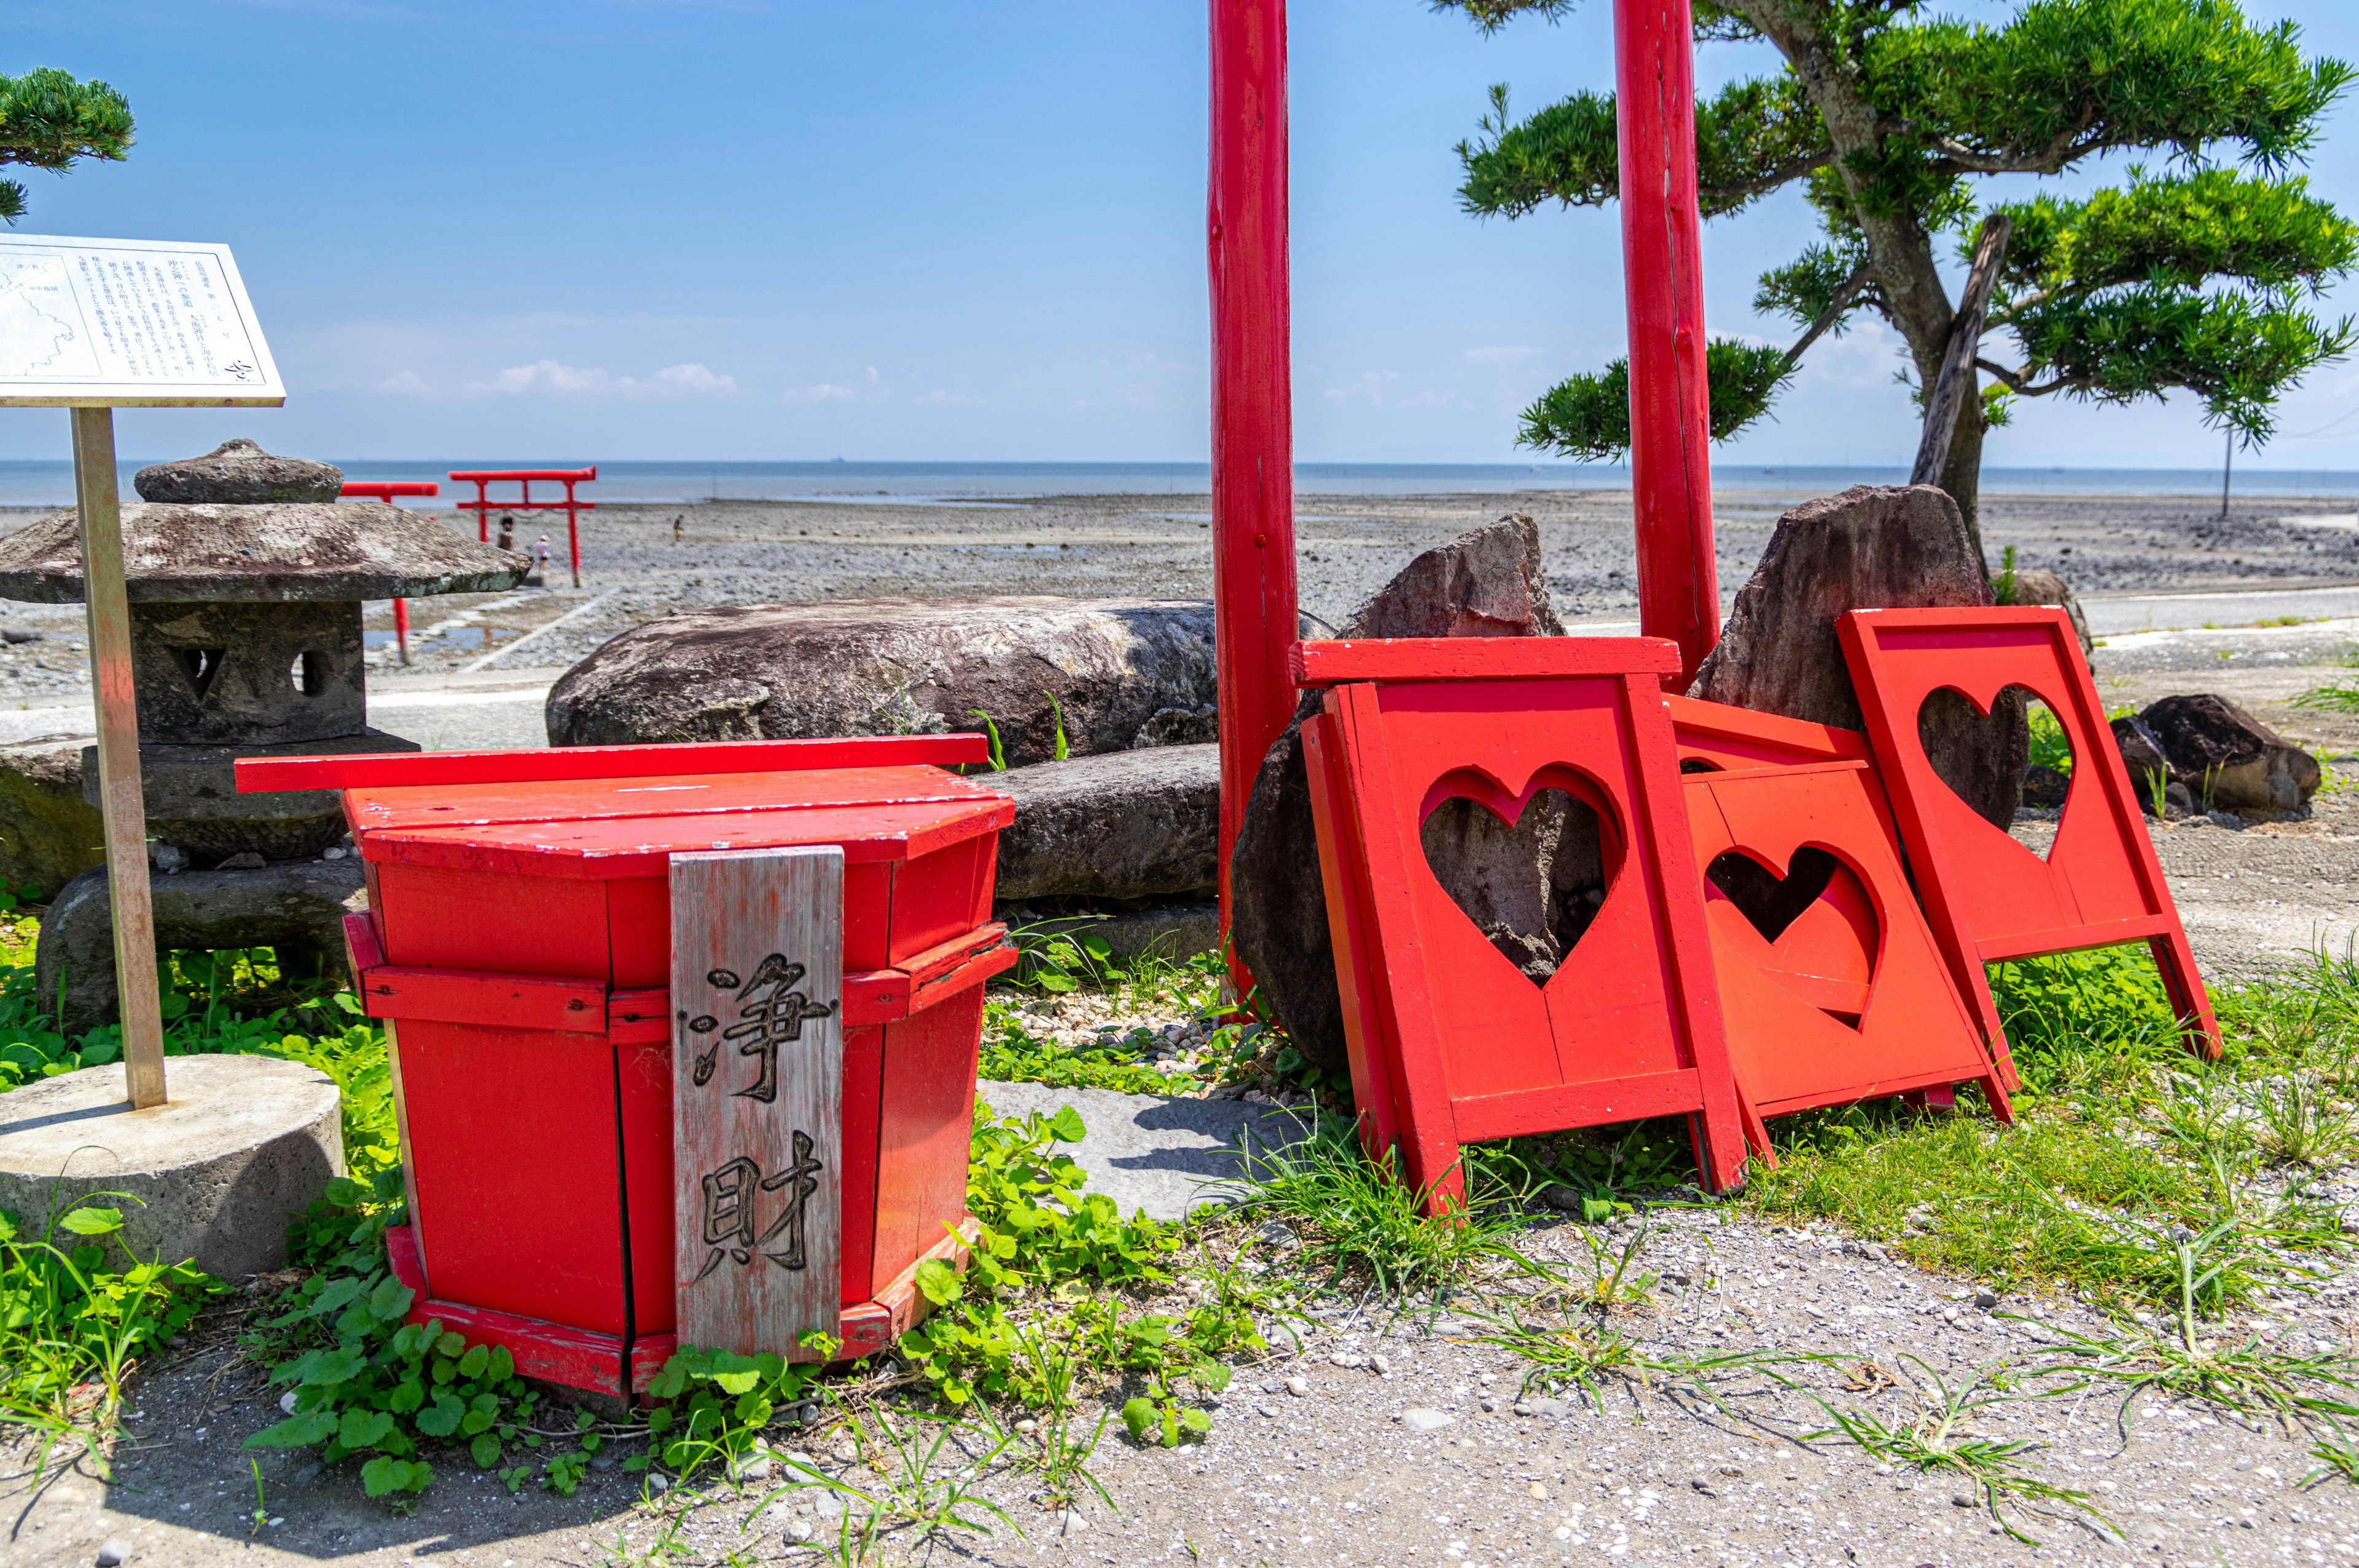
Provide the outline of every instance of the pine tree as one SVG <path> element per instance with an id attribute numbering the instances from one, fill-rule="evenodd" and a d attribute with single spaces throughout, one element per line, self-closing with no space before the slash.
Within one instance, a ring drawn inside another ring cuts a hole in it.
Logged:
<path id="1" fill-rule="evenodd" d="M 2359 257 L 2359 231 L 2289 172 L 2312 150 L 2323 116 L 2354 75 L 2344 61 L 2303 59 L 2292 24 L 2256 29 L 2231 0 L 2027 0 L 1998 25 L 1921 17 L 1918 0 L 1693 0 L 1696 40 L 1767 40 L 1784 59 L 1777 75 L 1734 82 L 1697 104 L 1697 152 L 1704 217 L 1726 216 L 1786 186 L 1799 185 L 1819 218 L 1824 238 L 1760 276 L 1755 308 L 1790 318 L 1802 331 L 1789 349 L 1715 339 L 1706 355 L 1714 438 L 1726 438 L 1764 415 L 1809 348 L 1868 311 L 1888 322 L 1906 342 L 1920 410 L 1947 351 L 1955 308 L 1937 265 L 1945 243 L 1963 259 L 1984 215 L 1975 181 L 2000 173 L 2060 174 L 2103 154 L 2145 154 L 2119 183 L 2078 199 L 2047 194 L 1991 206 L 2013 223 L 1975 365 L 1992 380 L 1962 404 L 1940 481 L 1973 522 L 1984 432 L 2041 396 L 2122 405 L 2182 389 L 2202 399 L 2206 420 L 2248 446 L 2271 433 L 2275 400 L 2308 371 L 2352 347 L 2354 322 L 2322 320 L 2306 307 Z M 1476 141 L 1460 144 L 1467 211 L 1516 218 L 1545 203 L 1601 207 L 1618 196 L 1615 112 L 1612 96 L 1582 92 L 1517 123 L 1498 86 Z M 1614 459 L 1629 446 L 1626 361 L 1558 384 L 1523 416 L 1522 444 L 1586 460 Z M 1491 31 L 1523 13 L 1555 20 L 1574 0 L 1433 0 Z"/>
<path id="2" fill-rule="evenodd" d="M 0 76 L 0 165 L 18 165 L 61 173 L 83 157 L 120 162 L 133 141 L 133 117 L 124 95 L 103 81 L 82 82 L 61 70 L 38 68 L 18 78 Z M 0 179 L 0 219 L 12 224 L 27 211 L 25 186 L 14 179 Z"/>

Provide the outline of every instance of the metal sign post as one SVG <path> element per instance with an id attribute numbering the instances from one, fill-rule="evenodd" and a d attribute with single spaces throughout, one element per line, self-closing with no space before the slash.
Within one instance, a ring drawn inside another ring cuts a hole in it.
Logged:
<path id="1" fill-rule="evenodd" d="M 7 317 L 0 339 L 0 406 L 66 407 L 71 414 L 105 842 L 126 1081 L 136 1108 L 160 1106 L 167 1098 L 158 984 L 149 889 L 124 548 L 111 410 L 119 406 L 280 406 L 285 393 L 226 245 L 0 234 L 0 304 Z"/>

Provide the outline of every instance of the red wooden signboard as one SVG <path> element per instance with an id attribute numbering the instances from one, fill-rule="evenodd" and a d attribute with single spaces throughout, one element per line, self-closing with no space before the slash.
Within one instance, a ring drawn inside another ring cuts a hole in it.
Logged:
<path id="1" fill-rule="evenodd" d="M 1882 795 L 1866 761 L 1848 761 L 1698 773 L 1687 778 L 1688 804 L 1734 1071 L 1750 1109 L 1765 1117 L 1977 1080 L 2000 1120 L 2012 1119 L 2007 1097 L 1911 892 Z M 1766 1137 L 1756 1151 L 1769 1158 Z"/>
<path id="2" fill-rule="evenodd" d="M 1715 1190 L 1742 1181 L 1743 1132 L 1726 1054 L 1701 903 L 1659 677 L 1678 669 L 1678 646 L 1658 639 L 1528 638 L 1304 643 L 1293 651 L 1298 683 L 1331 688 L 1312 735 L 1312 784 L 1357 1092 L 1375 1116 L 1362 1128 L 1375 1152 L 1397 1140 L 1408 1175 L 1437 1213 L 1461 1199 L 1461 1143 L 1671 1114 L 1692 1116 L 1699 1173 Z M 1430 816 L 1453 796 L 1473 800 L 1510 827 L 1549 790 L 1593 813 L 1606 887 L 1552 976 L 1537 981 L 1502 954 L 1444 890 L 1428 864 L 1419 836 Z"/>
<path id="3" fill-rule="evenodd" d="M 2139 940 L 2148 943 L 2192 1048 L 2210 1057 L 2221 1050 L 2218 1029 L 2096 688 L 2065 611 L 2051 606 L 1851 611 L 1839 622 L 1841 638 L 1932 927 L 1999 1060 L 2006 1062 L 2003 1033 L 1984 966 L 2005 959 Z M 1984 713 L 2007 687 L 2020 687 L 2047 705 L 2063 729 L 2074 760 L 2070 790 L 2049 852 L 2043 858 L 1984 819 L 1940 779 L 1919 740 L 1918 714 L 1934 691 L 1953 689 Z"/>

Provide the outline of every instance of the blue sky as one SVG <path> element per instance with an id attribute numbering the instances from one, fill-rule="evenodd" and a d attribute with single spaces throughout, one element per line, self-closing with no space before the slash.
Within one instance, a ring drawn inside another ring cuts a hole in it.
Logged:
<path id="1" fill-rule="evenodd" d="M 179 455 L 245 432 L 278 449 L 337 458 L 1201 460 L 1207 444 L 1207 311 L 1201 266 L 1206 47 L 1202 0 L 853 6 L 769 0 L 16 0 L 0 49 L 0 71 L 49 64 L 115 83 L 133 102 L 140 137 L 128 163 L 31 178 L 26 232 L 224 241 L 234 245 L 291 392 L 282 412 L 126 412 L 119 438 L 127 456 Z M 1556 26 L 1524 21 L 1490 38 L 1415 0 L 1298 0 L 1292 5 L 1297 445 L 1306 461 L 1514 461 L 1516 413 L 1552 380 L 1621 351 L 1618 222 L 1610 209 L 1480 222 L 1457 211 L 1455 142 L 1473 130 L 1489 83 L 1506 81 L 1523 112 L 1612 78 L 1606 0 Z M 1906 463 L 1916 423 L 1893 382 L 1897 341 L 1873 327 L 1816 349 L 1773 422 L 1719 451 L 1724 462 Z M 2220 443 L 2183 399 L 2127 411 L 2038 406 L 1990 443 L 1990 463 L 2189 467 L 2216 462 Z M 1784 342 L 1792 330 L 1749 311 L 1754 274 L 1813 231 L 1791 193 L 1705 230 L 1709 325 Z M 2308 436 L 2359 405 L 2359 364 L 2326 369 L 2285 405 L 2282 438 L 2252 465 L 2359 468 L 2359 417 Z M 2359 9 L 2330 0 L 2246 0 L 2251 16 L 2299 21 L 2311 50 L 2359 58 Z M 2320 192 L 2359 212 L 2359 109 L 2345 102 L 2310 171 Z M 0 418 L 0 459 L 63 456 L 63 417 L 23 411 Z M 1762 47 L 1715 45 L 1699 58 L 1705 84 L 1762 69 Z M 2010 7 L 1962 0 L 1958 13 L 1995 17 Z M 2329 305 L 2359 312 L 2359 284 Z"/>

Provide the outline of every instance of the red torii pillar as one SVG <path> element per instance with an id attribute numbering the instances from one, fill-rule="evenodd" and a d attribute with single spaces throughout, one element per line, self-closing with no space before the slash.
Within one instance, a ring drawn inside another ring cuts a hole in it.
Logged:
<path id="1" fill-rule="evenodd" d="M 1710 421 L 1701 297 L 1698 179 L 1695 146 L 1690 0 L 1615 0 L 1615 30 L 1619 176 L 1629 352 L 1633 480 L 1641 633 L 1678 642 L 1682 653 L 1681 690 L 1719 638 L 1720 622 L 1709 466 Z"/>
<path id="2" fill-rule="evenodd" d="M 1211 0 L 1211 147 L 1207 233 L 1213 341 L 1212 479 L 1222 783 L 1219 840 L 1221 927 L 1225 937 L 1232 910 L 1229 857 L 1262 758 L 1288 721 L 1296 700 L 1284 659 L 1298 629 L 1292 527 L 1285 0 Z M 1641 631 L 1681 646 L 1683 687 L 1719 638 L 1720 620 L 1710 490 L 1708 390 L 1705 378 L 1690 0 L 1615 0 L 1615 34 L 1620 180 L 1631 381 L 1632 454 Z"/>
<path id="3" fill-rule="evenodd" d="M 1212 335 L 1212 503 L 1221 778 L 1218 867 L 1222 934 L 1226 936 L 1231 914 L 1230 856 L 1261 760 L 1288 723 L 1296 701 L 1285 657 L 1298 633 L 1292 502 L 1285 0 L 1211 0 L 1211 151 L 1206 233 Z M 1240 994 L 1251 980 L 1231 959 Z"/>

